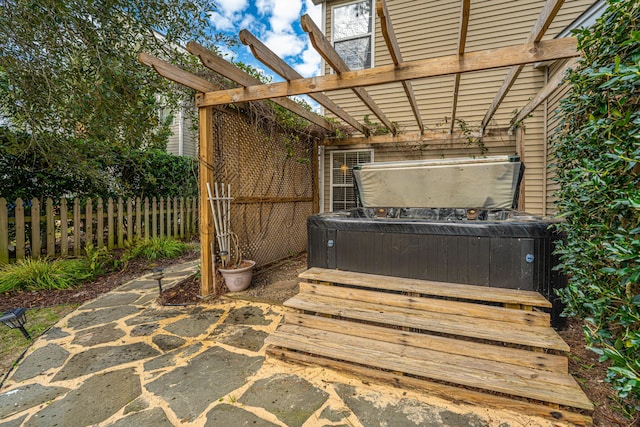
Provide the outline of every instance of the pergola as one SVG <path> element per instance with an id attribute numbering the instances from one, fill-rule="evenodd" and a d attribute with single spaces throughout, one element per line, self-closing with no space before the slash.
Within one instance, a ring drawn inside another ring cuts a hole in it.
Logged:
<path id="1" fill-rule="evenodd" d="M 250 48 L 255 57 L 283 78 L 282 82 L 264 84 L 214 53 L 194 42 L 187 43 L 187 50 L 199 58 L 203 65 L 237 84 L 237 88 L 221 90 L 217 85 L 166 62 L 143 53 L 138 57 L 143 64 L 153 67 L 160 75 L 197 91 L 196 104 L 199 110 L 200 143 L 199 148 L 199 192 L 202 275 L 201 294 L 206 297 L 214 288 L 214 278 L 212 246 L 214 235 L 211 213 L 206 207 L 208 202 L 206 184 L 213 180 L 211 171 L 201 165 L 212 164 L 212 107 L 228 104 L 269 99 L 312 123 L 330 131 L 336 127 L 324 117 L 309 111 L 287 97 L 298 95 L 308 95 L 364 137 L 369 136 L 369 129 L 328 97 L 324 93 L 349 88 L 356 95 L 390 132 L 391 136 L 383 139 L 390 142 L 407 140 L 409 136 L 401 133 L 367 92 L 367 87 L 390 83 L 401 83 L 420 131 L 420 137 L 427 137 L 412 85 L 413 81 L 448 75 L 455 76 L 451 94 L 451 121 L 449 133 L 453 133 L 457 107 L 461 74 L 508 67 L 505 79 L 486 112 L 481 124 L 481 132 L 485 132 L 487 126 L 526 64 L 578 57 L 577 40 L 572 37 L 541 41 L 563 4 L 564 0 L 548 0 L 524 43 L 501 48 L 469 52 L 465 50 L 470 12 L 470 0 L 461 0 L 457 52 L 447 56 L 404 62 L 385 0 L 377 0 L 376 7 L 385 41 L 394 64 L 352 71 L 340 57 L 330 42 L 307 14 L 301 17 L 302 28 L 307 32 L 314 47 L 335 73 L 304 78 L 247 30 L 240 31 L 240 40 Z M 569 62 L 528 103 L 518 110 L 511 122 L 511 127 L 526 117 L 556 90 L 566 70 L 575 64 L 574 60 Z M 432 137 L 442 138 L 441 134 Z"/>

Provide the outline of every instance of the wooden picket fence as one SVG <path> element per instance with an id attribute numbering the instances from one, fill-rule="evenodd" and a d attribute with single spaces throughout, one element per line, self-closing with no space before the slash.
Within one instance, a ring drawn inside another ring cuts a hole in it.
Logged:
<path id="1" fill-rule="evenodd" d="M 197 223 L 198 211 L 196 198 L 161 197 L 143 200 L 139 197 L 134 199 L 93 199 L 67 201 L 63 197 L 57 206 L 50 197 L 44 201 L 44 216 L 40 200 L 36 198 L 26 202 L 18 198 L 13 205 L 8 205 L 4 198 L 0 198 L 0 264 L 4 264 L 27 257 L 61 257 L 82 255 L 87 244 L 100 248 L 105 246 L 110 249 L 124 248 L 128 242 L 138 239 L 148 240 L 157 237 L 188 238 L 198 233 Z"/>

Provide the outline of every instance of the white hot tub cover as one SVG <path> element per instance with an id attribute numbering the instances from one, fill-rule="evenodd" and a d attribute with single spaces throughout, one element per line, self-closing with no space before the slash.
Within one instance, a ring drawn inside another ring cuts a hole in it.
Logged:
<path id="1" fill-rule="evenodd" d="M 464 208 L 509 209 L 516 207 L 520 181 L 525 167 L 516 156 L 492 156 L 481 158 L 466 158 L 370 163 L 359 165 L 353 171 L 362 207 Z"/>

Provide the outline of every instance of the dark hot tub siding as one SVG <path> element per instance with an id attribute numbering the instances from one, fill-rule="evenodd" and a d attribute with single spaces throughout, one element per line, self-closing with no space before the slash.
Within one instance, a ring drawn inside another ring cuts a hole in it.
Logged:
<path id="1" fill-rule="evenodd" d="M 400 220 L 335 217 L 319 215 L 308 217 L 308 267 L 318 267 L 393 276 L 477 285 L 538 291 L 553 303 L 552 321 L 555 326 L 561 326 L 562 305 L 553 290 L 565 286 L 566 278 L 552 267 L 558 263 L 553 254 L 553 241 L 559 237 L 548 229 L 551 222 L 439 222 Z"/>

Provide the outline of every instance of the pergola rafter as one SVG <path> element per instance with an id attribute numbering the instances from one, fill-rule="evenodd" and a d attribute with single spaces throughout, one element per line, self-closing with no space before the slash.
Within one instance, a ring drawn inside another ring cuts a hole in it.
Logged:
<path id="1" fill-rule="evenodd" d="M 301 18 L 300 22 L 303 30 L 308 33 L 312 44 L 316 50 L 331 67 L 335 72 L 337 77 L 351 70 L 331 44 L 325 37 L 322 32 L 315 24 L 309 15 L 305 14 Z M 357 86 L 350 87 L 353 91 L 362 101 L 378 118 L 386 128 L 394 134 L 398 133 L 395 127 L 365 89 Z"/>
<path id="2" fill-rule="evenodd" d="M 548 0 L 543 8 L 525 43 L 536 43 L 541 40 L 557 14 L 560 10 L 565 0 Z M 498 108 L 517 79 L 525 64 L 520 64 L 510 68 L 504 82 L 494 98 L 481 123 L 481 130 L 484 131 Z"/>
<path id="3" fill-rule="evenodd" d="M 252 34 L 248 30 L 244 29 L 239 34 L 240 39 L 243 44 L 249 46 L 254 56 L 273 71 L 288 81 L 304 78 L 302 76 Z M 365 135 L 368 135 L 368 129 L 354 118 L 338 105 L 325 95 L 321 93 L 309 94 L 309 96 L 358 131 Z"/>
<path id="4" fill-rule="evenodd" d="M 197 43 L 192 41 L 187 44 L 187 50 L 193 55 L 198 57 L 204 66 L 218 73 L 224 77 L 244 87 L 263 84 L 258 79 L 248 74 L 234 65 Z M 283 98 L 271 98 L 271 101 L 289 110 L 310 122 L 329 130 L 333 130 L 335 126 L 329 122 L 323 117 L 308 110 L 291 99 Z"/>
<path id="5" fill-rule="evenodd" d="M 402 55 L 395 34 L 386 4 L 385 0 L 378 0 L 376 3 L 376 7 L 377 13 L 380 18 L 382 33 L 393 62 L 396 66 L 403 62 Z M 403 88 L 407 97 L 421 133 L 424 133 L 424 127 L 419 109 L 411 83 L 408 81 L 402 81 Z"/>
<path id="6" fill-rule="evenodd" d="M 466 41 L 470 12 L 471 0 L 462 0 L 460 18 L 460 23 L 458 37 L 458 55 L 461 56 L 465 54 Z M 455 124 L 458 97 L 461 75 L 460 73 L 456 73 L 455 76 L 452 97 L 452 112 L 449 133 L 453 133 Z"/>

